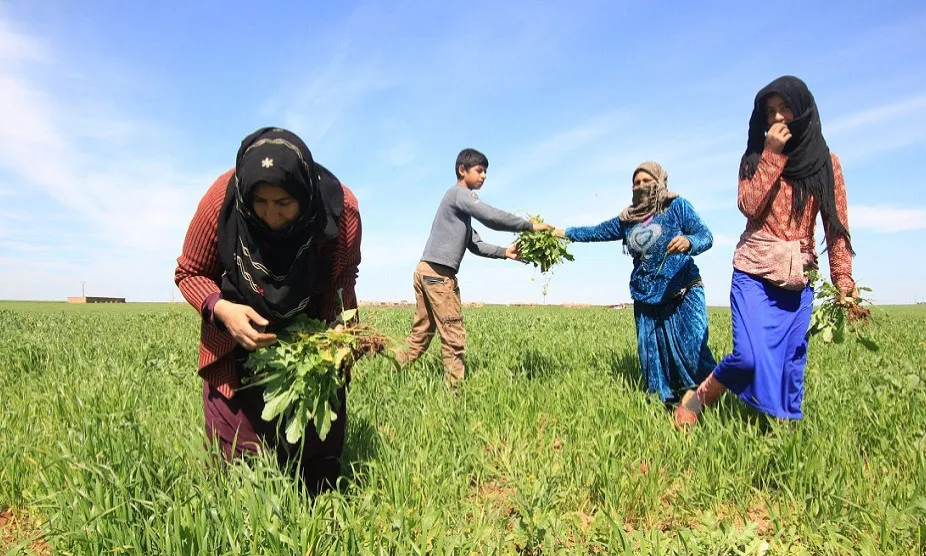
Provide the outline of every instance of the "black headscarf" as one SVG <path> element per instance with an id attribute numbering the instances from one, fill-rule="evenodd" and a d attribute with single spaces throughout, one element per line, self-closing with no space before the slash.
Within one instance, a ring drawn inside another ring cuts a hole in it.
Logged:
<path id="1" fill-rule="evenodd" d="M 310 151 L 301 139 L 290 131 L 269 127 L 257 130 L 242 141 L 236 160 L 235 172 L 229 180 L 218 223 L 218 250 L 224 270 L 221 287 L 223 299 L 248 305 L 272 322 L 284 321 L 305 309 L 324 272 L 317 240 L 330 240 L 338 237 L 338 224 L 343 208 L 343 190 L 338 179 L 329 171 L 314 161 Z M 290 226 L 283 230 L 273 231 L 253 212 L 252 199 L 256 185 L 266 183 L 281 187 L 299 202 L 300 214 Z"/>
<path id="2" fill-rule="evenodd" d="M 852 253 L 850 236 L 844 224 L 839 219 L 835 205 L 835 183 L 833 167 L 829 149 L 823 136 L 819 113 L 813 96 L 804 82 L 795 76 L 783 76 L 776 79 L 759 91 L 755 98 L 754 107 L 750 120 L 747 147 L 741 160 L 740 176 L 743 180 L 754 177 L 765 143 L 766 133 L 768 129 L 766 107 L 767 98 L 775 93 L 781 96 L 793 112 L 794 120 L 787 124 L 792 136 L 784 146 L 783 153 L 788 159 L 781 175 L 792 183 L 792 198 L 791 217 L 797 221 L 801 219 L 809 197 L 813 196 L 821 206 L 827 238 L 833 239 L 841 235 L 846 238 L 847 245 Z"/>

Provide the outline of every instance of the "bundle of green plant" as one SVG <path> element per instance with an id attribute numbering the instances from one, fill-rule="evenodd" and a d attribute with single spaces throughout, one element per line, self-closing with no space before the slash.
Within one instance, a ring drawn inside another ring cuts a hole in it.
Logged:
<path id="1" fill-rule="evenodd" d="M 816 303 L 812 313 L 808 335 L 817 337 L 825 343 L 841 343 L 846 339 L 847 331 L 859 341 L 866 348 L 872 350 L 878 350 L 877 344 L 862 334 L 862 329 L 871 321 L 871 311 L 862 304 L 871 305 L 870 300 L 860 295 L 848 303 L 842 303 L 839 290 L 822 276 L 818 271 L 809 271 L 808 277 L 815 292 Z M 859 293 L 873 291 L 866 287 L 857 287 Z"/>
<path id="2" fill-rule="evenodd" d="M 523 260 L 540 268 L 541 273 L 547 273 L 553 266 L 561 263 L 565 260 L 574 261 L 573 255 L 568 252 L 567 245 L 570 243 L 568 239 L 556 237 L 551 229 L 547 231 L 524 231 L 520 233 L 516 242 Z M 543 223 L 539 215 L 535 215 L 530 218 L 531 223 Z"/>
<path id="3" fill-rule="evenodd" d="M 263 386 L 265 390 L 263 396 L 265 404 L 261 417 L 268 422 L 279 417 L 278 426 L 284 429 L 286 440 L 294 444 L 300 441 L 307 425 L 312 422 L 320 439 L 326 439 L 339 408 L 338 391 L 345 385 L 347 369 L 362 356 L 385 356 L 395 364 L 396 342 L 371 327 L 354 323 L 357 309 L 342 312 L 330 326 L 323 321 L 300 315 L 278 337 L 279 343 L 253 351 L 244 365 L 254 373 L 245 379 L 245 387 Z"/>

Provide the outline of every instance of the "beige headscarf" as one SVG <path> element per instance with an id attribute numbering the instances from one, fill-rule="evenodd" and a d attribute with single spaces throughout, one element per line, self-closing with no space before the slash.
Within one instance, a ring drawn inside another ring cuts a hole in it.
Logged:
<path id="1" fill-rule="evenodd" d="M 629 224 L 643 221 L 650 216 L 663 211 L 673 199 L 679 196 L 667 189 L 668 175 L 658 162 L 648 161 L 641 164 L 634 170 L 632 177 L 642 170 L 654 178 L 654 182 L 633 186 L 632 204 L 624 209 L 619 216 L 620 221 Z"/>

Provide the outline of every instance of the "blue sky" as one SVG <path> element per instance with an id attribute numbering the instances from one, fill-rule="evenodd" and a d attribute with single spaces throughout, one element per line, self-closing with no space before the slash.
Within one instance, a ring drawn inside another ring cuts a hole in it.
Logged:
<path id="1" fill-rule="evenodd" d="M 926 207 L 921 166 L 926 148 L 926 9 L 920 2 L 785 2 L 764 4 L 652 2 L 298 2 L 281 3 L 167 2 L 2 2 L 0 14 L 0 299 L 61 299 L 81 293 L 126 297 L 131 301 L 182 299 L 172 283 L 175 260 L 198 200 L 219 173 L 233 166 L 239 140 L 259 126 L 281 124 L 302 136 L 315 155 L 358 195 L 364 224 L 363 257 L 357 291 L 362 300 L 413 300 L 411 274 L 425 243 L 436 205 L 453 180 L 453 160 L 462 147 L 480 148 L 491 160 L 482 200 L 504 210 L 537 212 L 558 226 L 594 224 L 613 217 L 629 202 L 631 170 L 642 160 L 657 159 L 669 171 L 671 188 L 690 200 L 716 236 L 713 249 L 698 258 L 710 305 L 728 304 L 732 250 L 746 222 L 736 207 L 737 170 L 755 91 L 782 73 L 802 76 L 817 98 L 829 147 L 840 156 L 846 176 L 857 281 L 874 288 L 878 303 L 926 301 L 926 261 L 917 246 L 926 244 Z M 615 243 L 570 246 L 577 260 L 555 271 L 547 303 L 612 303 L 627 301 L 631 261 Z M 464 301 L 542 302 L 542 280 L 528 266 L 466 255 L 459 275 Z M 506 245 L 514 236 L 477 227 L 485 240 Z"/>

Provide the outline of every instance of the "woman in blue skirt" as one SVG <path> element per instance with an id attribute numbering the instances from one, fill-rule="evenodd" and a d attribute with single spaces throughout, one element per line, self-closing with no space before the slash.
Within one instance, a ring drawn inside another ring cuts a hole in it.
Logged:
<path id="1" fill-rule="evenodd" d="M 782 76 L 758 92 L 750 121 L 747 147 L 739 167 L 738 209 L 747 217 L 746 228 L 736 248 L 730 298 L 732 316 L 733 352 L 722 360 L 693 395 L 687 395 L 676 411 L 675 420 L 678 427 L 694 425 L 703 407 L 715 401 L 727 388 L 756 410 L 780 419 L 802 419 L 803 413 L 804 378 L 813 295 L 805 271 L 818 268 L 814 237 L 817 214 L 823 219 L 831 279 L 840 292 L 841 303 L 850 304 L 858 296 L 852 276 L 852 249 L 848 225 L 845 183 L 838 157 L 827 148 L 815 100 L 804 82 L 794 76 Z"/>
<path id="2" fill-rule="evenodd" d="M 667 189 L 668 175 L 657 162 L 645 162 L 635 169 L 632 175 L 632 203 L 615 218 L 592 227 L 573 227 L 555 230 L 556 235 L 578 242 L 599 242 L 623 240 L 625 252 L 633 256 L 633 268 L 630 279 L 630 291 L 633 299 L 639 356 L 642 374 L 649 391 L 658 394 L 665 403 L 677 401 L 683 393 L 696 387 L 715 367 L 715 360 L 708 347 L 708 320 L 702 280 L 693 257 L 712 247 L 712 235 L 689 202 Z"/>

